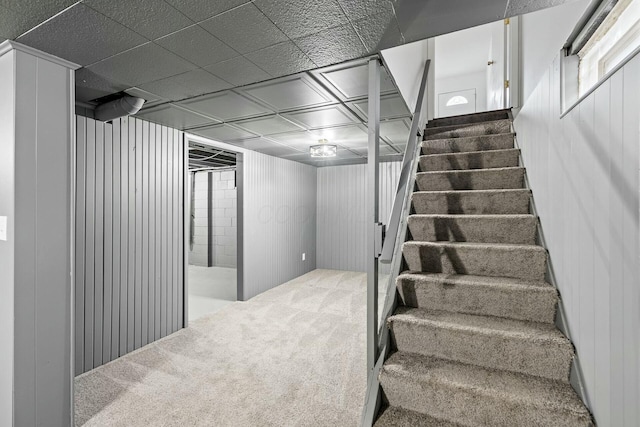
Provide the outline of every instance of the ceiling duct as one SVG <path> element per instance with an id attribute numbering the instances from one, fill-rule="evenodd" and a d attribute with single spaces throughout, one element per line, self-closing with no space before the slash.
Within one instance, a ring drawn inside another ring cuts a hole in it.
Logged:
<path id="1" fill-rule="evenodd" d="M 125 95 L 118 99 L 101 104 L 95 108 L 95 117 L 96 119 L 104 122 L 131 115 L 136 113 L 141 109 L 145 102 L 145 100 L 141 98 Z"/>

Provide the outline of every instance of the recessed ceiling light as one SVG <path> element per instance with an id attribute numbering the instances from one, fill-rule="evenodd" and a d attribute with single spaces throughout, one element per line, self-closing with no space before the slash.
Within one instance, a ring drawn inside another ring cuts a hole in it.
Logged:
<path id="1" fill-rule="evenodd" d="M 317 157 L 322 158 L 335 157 L 337 154 L 337 146 L 332 144 L 328 144 L 328 140 L 324 139 L 320 139 L 318 145 L 310 146 L 310 153 L 311 157 Z"/>

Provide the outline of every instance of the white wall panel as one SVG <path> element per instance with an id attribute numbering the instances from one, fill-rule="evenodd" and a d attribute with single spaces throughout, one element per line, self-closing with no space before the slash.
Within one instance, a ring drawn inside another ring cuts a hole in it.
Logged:
<path id="1" fill-rule="evenodd" d="M 76 275 L 75 374 L 83 373 L 175 331 L 184 326 L 182 315 L 183 269 L 182 256 L 184 244 L 182 207 L 184 202 L 182 166 L 184 162 L 184 149 L 181 132 L 134 118 L 120 119 L 108 124 L 77 116 L 77 168 Z"/>
<path id="2" fill-rule="evenodd" d="M 560 119 L 560 73 L 558 56 L 544 75 L 515 120 L 517 136 L 540 218 L 553 269 L 566 314 L 569 332 L 576 347 L 591 409 L 599 426 L 640 426 L 639 402 L 640 398 L 640 273 L 640 186 L 639 182 L 640 110 L 640 56 L 637 55 L 564 117 Z"/>
<path id="3" fill-rule="evenodd" d="M 243 217 L 242 235 L 244 236 L 243 247 L 243 293 L 241 297 L 245 300 L 294 278 L 316 269 L 316 190 L 317 176 L 315 167 L 258 153 L 249 150 L 243 152 L 243 189 L 242 206 L 238 212 L 239 218 Z M 306 261 L 302 260 L 302 253 L 306 253 Z"/>
<path id="4" fill-rule="evenodd" d="M 367 185 L 366 164 L 356 165 L 325 167 L 318 169 L 317 234 L 317 268 L 357 271 L 366 271 L 366 191 Z M 380 202 L 379 207 L 380 221 L 387 225 L 400 174 L 401 162 L 386 162 L 380 164 Z"/>

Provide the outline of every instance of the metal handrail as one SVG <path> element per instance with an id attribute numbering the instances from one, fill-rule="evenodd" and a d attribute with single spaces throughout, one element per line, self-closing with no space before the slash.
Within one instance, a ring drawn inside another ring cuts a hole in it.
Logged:
<path id="1" fill-rule="evenodd" d="M 371 426 L 381 404 L 380 387 L 378 380 L 378 376 L 388 352 L 390 341 L 389 331 L 385 326 L 385 319 L 392 314 L 396 306 L 395 282 L 402 265 L 402 243 L 406 240 L 407 228 L 406 219 L 410 211 L 411 205 L 410 197 L 412 193 L 419 162 L 418 128 L 426 89 L 426 83 L 431 61 L 426 60 L 406 149 L 404 153 L 401 173 L 382 249 L 378 261 L 392 263 L 387 284 L 384 290 L 386 296 L 379 329 L 377 323 L 379 314 L 377 293 L 378 289 L 374 290 L 377 297 L 368 302 L 368 323 L 373 319 L 373 324 L 368 324 L 366 329 L 375 328 L 375 334 L 367 332 L 368 340 L 375 339 L 375 344 L 367 343 L 368 353 L 374 352 L 374 355 L 367 354 L 368 368 L 367 391 L 361 422 L 363 426 L 367 427 Z"/>
<path id="2" fill-rule="evenodd" d="M 387 231 L 382 250 L 379 260 L 384 263 L 388 263 L 392 261 L 399 227 L 400 223 L 403 204 L 407 196 L 407 192 L 411 190 L 408 187 L 411 168 L 411 164 L 414 160 L 417 141 L 419 134 L 419 122 L 421 114 L 431 60 L 427 60 L 425 64 L 422 78 L 415 109 L 412 120 L 407 146 L 403 156 L 402 167 L 397 189 L 387 227 Z"/>

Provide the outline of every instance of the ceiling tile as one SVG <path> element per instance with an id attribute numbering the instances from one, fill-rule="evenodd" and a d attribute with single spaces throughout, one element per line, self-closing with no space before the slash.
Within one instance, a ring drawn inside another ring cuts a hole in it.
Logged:
<path id="1" fill-rule="evenodd" d="M 247 3 L 252 0 L 165 0 L 170 4 L 195 21 L 201 21 L 224 12 L 241 5 Z"/>
<path id="2" fill-rule="evenodd" d="M 311 81 L 306 75 L 300 75 L 282 79 L 265 82 L 250 86 L 242 89 L 243 92 L 263 103 L 267 104 L 276 111 L 282 111 L 295 108 L 310 107 L 331 103 L 335 101 L 330 94 Z"/>
<path id="3" fill-rule="evenodd" d="M 353 25 L 357 33 L 363 41 L 368 53 L 374 53 L 384 49 L 400 45 L 405 43 L 405 41 L 393 12 L 384 12 L 354 21 Z"/>
<path id="4" fill-rule="evenodd" d="M 0 40 L 9 39 L 14 39 L 34 26 L 30 23 L 28 18 L 0 5 Z"/>
<path id="5" fill-rule="evenodd" d="M 274 116 L 266 117 L 234 122 L 235 126 L 245 129 L 258 135 L 269 135 L 303 130 L 301 127 L 287 120 L 280 116 L 276 115 Z"/>
<path id="6" fill-rule="evenodd" d="M 368 133 L 366 128 L 361 125 L 352 125 L 346 126 L 320 129 L 313 131 L 312 134 L 317 136 L 317 139 L 327 139 L 330 143 L 339 145 L 348 148 L 363 148 L 368 146 Z"/>
<path id="7" fill-rule="evenodd" d="M 393 5 L 391 0 L 360 0 L 356 1 L 350 0 L 338 0 L 339 3 L 347 16 L 352 22 L 359 19 L 378 14 L 384 11 L 393 11 Z"/>
<path id="8" fill-rule="evenodd" d="M 68 7 L 77 2 L 76 0 L 2 0 L 0 3 L 0 38 L 14 39 Z"/>
<path id="9" fill-rule="evenodd" d="M 145 43 L 146 39 L 133 31 L 83 4 L 79 3 L 22 36 L 17 41 L 81 65 L 87 65 L 136 46 Z"/>
<path id="10" fill-rule="evenodd" d="M 184 109 L 172 104 L 164 104 L 159 106 L 141 110 L 136 116 L 137 117 L 157 123 L 172 127 L 178 129 L 183 129 L 196 126 L 214 123 L 217 122 L 212 119 Z"/>
<path id="11" fill-rule="evenodd" d="M 236 86 L 241 86 L 270 79 L 272 76 L 245 58 L 240 56 L 226 61 L 215 64 L 205 68 L 207 71 Z"/>
<path id="12" fill-rule="evenodd" d="M 268 139 L 286 146 L 294 147 L 303 150 L 308 150 L 309 146 L 313 145 L 318 144 L 319 137 L 309 132 L 304 131 L 302 132 L 294 132 L 274 135 L 270 135 Z"/>
<path id="13" fill-rule="evenodd" d="M 254 150 L 269 147 L 275 145 L 275 142 L 259 137 L 253 137 L 255 138 L 250 138 L 232 141 L 228 143 L 250 150 Z"/>
<path id="14" fill-rule="evenodd" d="M 336 0 L 255 0 L 255 3 L 264 13 L 272 21 L 290 38 L 294 39 L 318 32 L 330 27 L 349 22 Z"/>
<path id="15" fill-rule="evenodd" d="M 343 106 L 337 105 L 323 107 L 316 108 L 284 114 L 284 116 L 300 124 L 306 128 L 310 129 L 357 123 L 360 121 Z"/>
<path id="16" fill-rule="evenodd" d="M 111 94 L 121 92 L 129 87 L 126 85 L 111 81 L 96 74 L 85 68 L 81 68 L 75 71 L 76 100 L 82 102 L 87 102 Z"/>
<path id="17" fill-rule="evenodd" d="M 200 97 L 180 102 L 184 107 L 197 112 L 225 121 L 244 118 L 266 114 L 273 113 L 273 112 L 262 106 L 242 96 L 230 91 L 222 93 Z"/>
<path id="18" fill-rule="evenodd" d="M 298 150 L 288 147 L 276 144 L 269 144 L 271 145 L 266 145 L 260 148 L 253 149 L 263 154 L 277 157 L 281 157 L 287 155 L 292 155 L 300 153 Z"/>
<path id="19" fill-rule="evenodd" d="M 408 124 L 406 119 L 402 120 L 385 121 L 380 123 L 380 135 L 394 145 L 398 146 L 406 144 L 408 141 L 409 132 L 410 128 L 410 124 Z"/>
<path id="20" fill-rule="evenodd" d="M 253 3 L 249 3 L 207 20 L 200 23 L 202 27 L 239 52 L 244 54 L 258 50 L 287 40 L 287 36 L 281 31 L 263 14 L 255 7 Z"/>
<path id="21" fill-rule="evenodd" d="M 330 67 L 326 70 L 320 70 L 319 74 L 326 79 L 331 86 L 336 89 L 340 98 L 347 100 L 364 97 L 368 95 L 368 64 L 366 63 L 360 63 L 354 66 L 339 66 Z M 381 67 L 380 89 L 382 94 L 397 91 L 392 80 L 384 67 Z"/>
<path id="22" fill-rule="evenodd" d="M 135 86 L 192 70 L 197 67 L 163 48 L 153 43 L 148 43 L 144 45 L 122 53 L 92 65 L 88 68 L 98 74 L 111 79 L 127 83 L 131 86 Z"/>
<path id="23" fill-rule="evenodd" d="M 251 137 L 255 137 L 256 135 L 250 132 L 226 124 L 222 124 L 204 128 L 191 129 L 190 132 L 216 140 L 224 142 L 227 142 L 231 140 L 244 139 Z"/>
<path id="24" fill-rule="evenodd" d="M 315 64 L 291 41 L 275 45 L 247 54 L 246 57 L 261 68 L 265 70 L 273 76 L 278 77 L 288 75 L 315 68 Z"/>
<path id="25" fill-rule="evenodd" d="M 381 97 L 380 104 L 380 118 L 383 119 L 406 117 L 411 115 L 400 95 L 396 94 L 394 95 L 389 95 Z M 354 110 L 366 121 L 368 113 L 368 102 L 367 99 L 350 103 Z"/>
<path id="26" fill-rule="evenodd" d="M 84 3 L 120 23 L 134 30 L 138 33 L 150 39 L 154 39 L 189 26 L 193 23 L 190 19 L 162 0 L 84 0 Z"/>
<path id="27" fill-rule="evenodd" d="M 237 52 L 197 25 L 194 25 L 156 40 L 157 44 L 199 66 L 203 67 L 235 57 L 239 55 Z"/>
<path id="28" fill-rule="evenodd" d="M 140 88 L 170 100 L 180 100 L 200 95 L 219 91 L 230 88 L 231 85 L 215 76 L 202 69 L 198 69 L 192 71 L 160 80 L 140 85 Z"/>
<path id="29" fill-rule="evenodd" d="M 347 60 L 361 57 L 367 53 L 366 48 L 353 28 L 349 23 L 341 26 L 327 29 L 311 35 L 293 40 L 307 56 L 318 66 L 324 66 L 341 62 Z"/>

